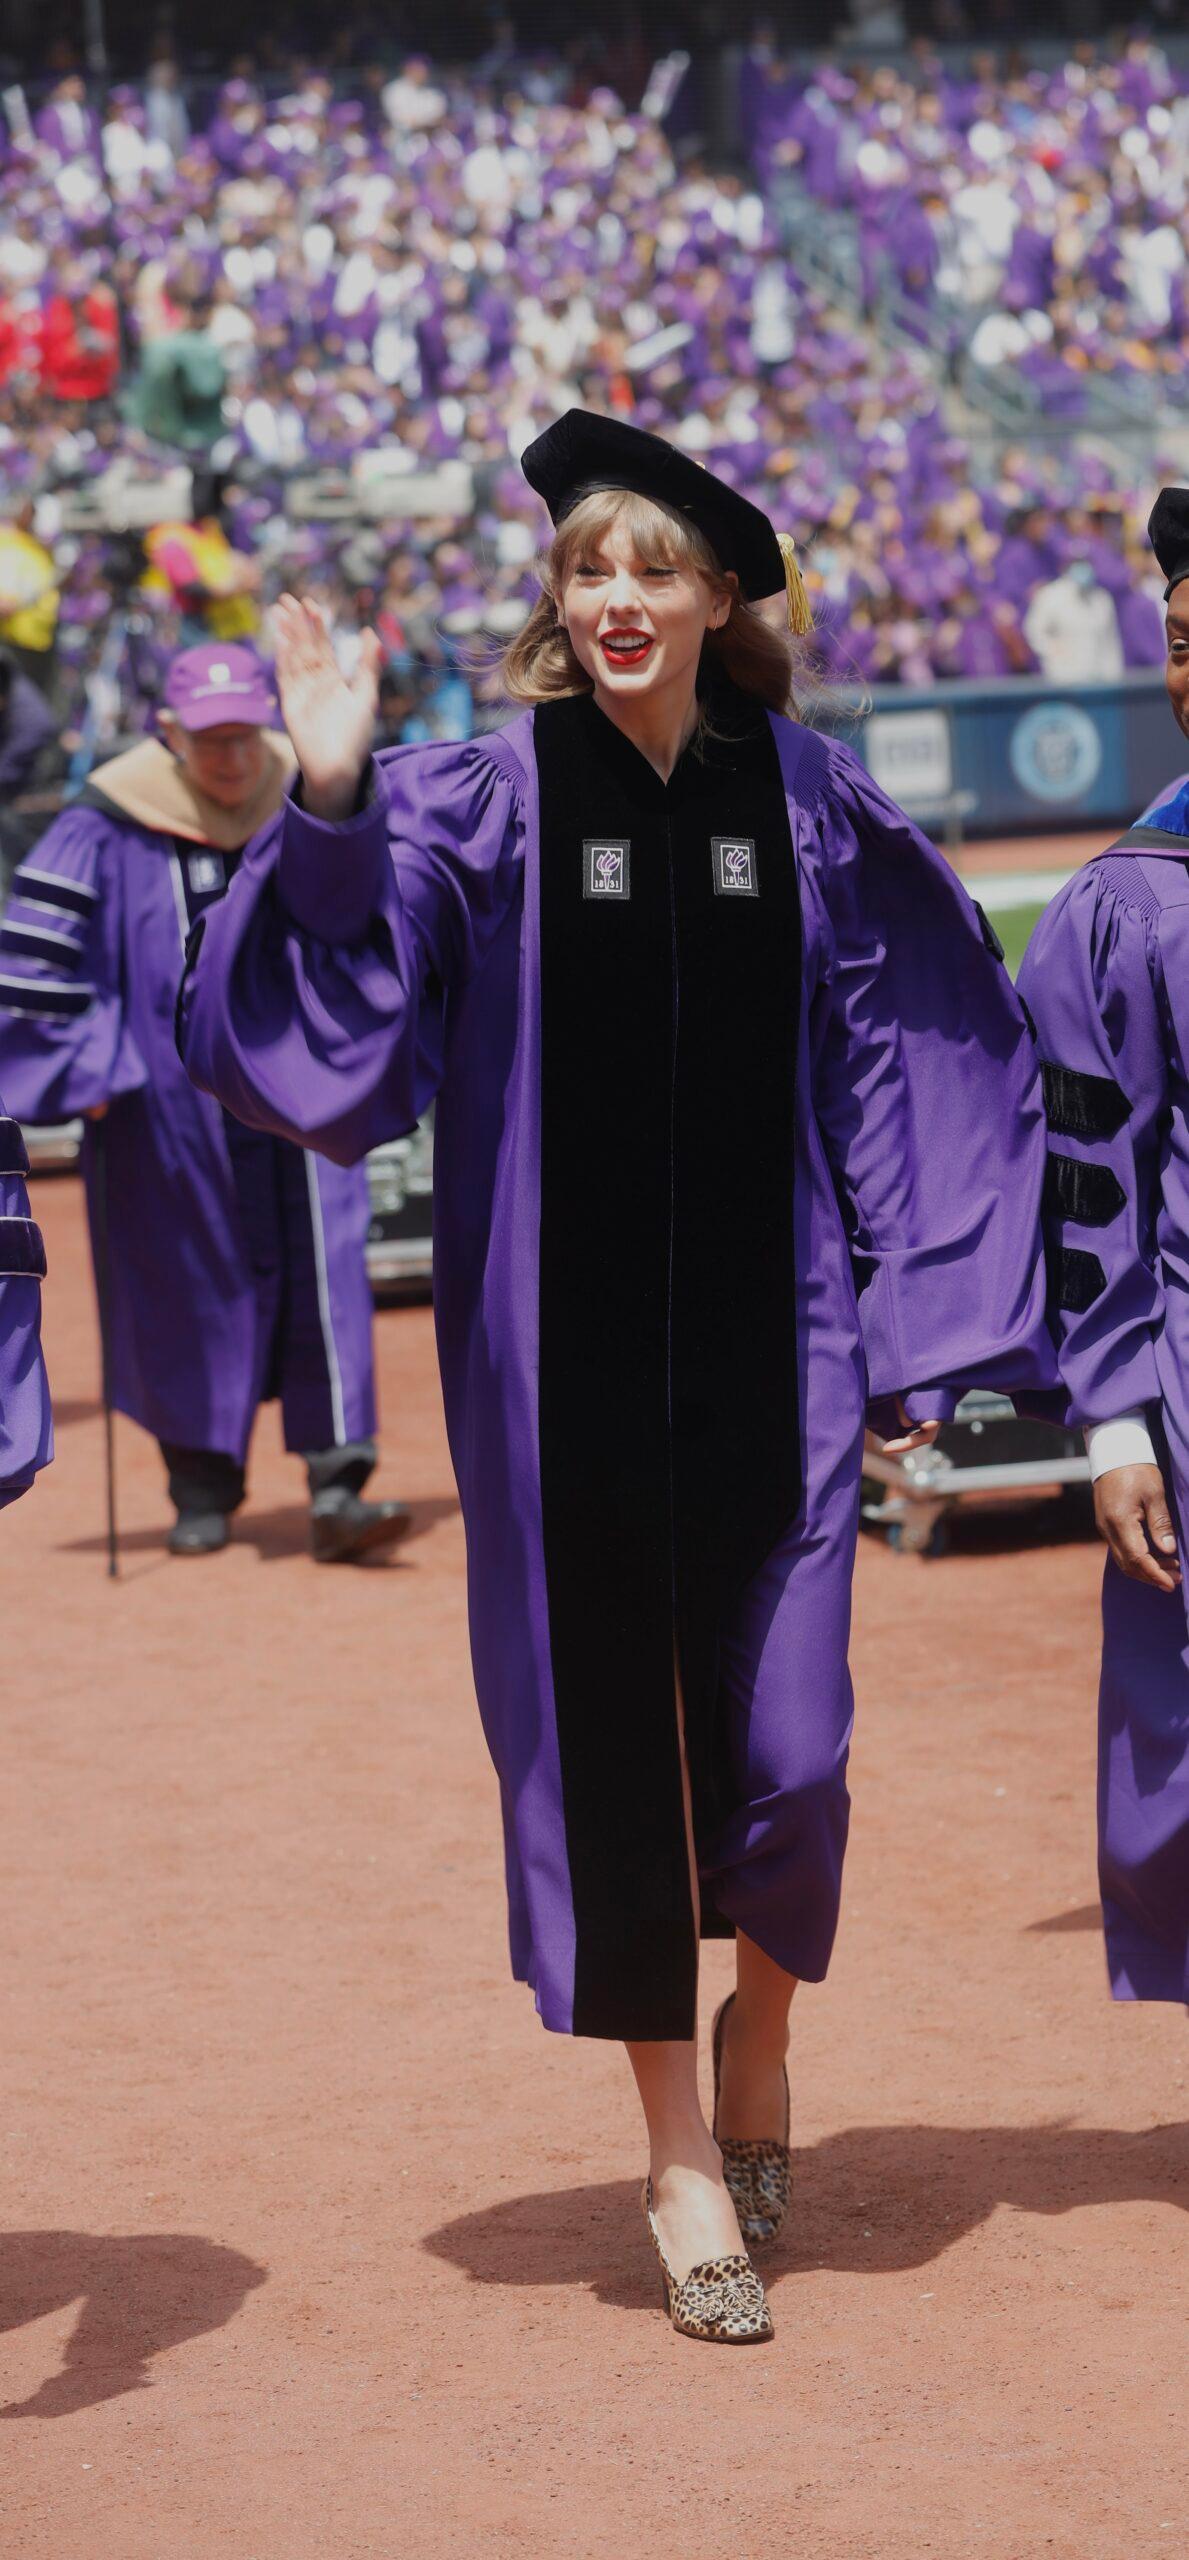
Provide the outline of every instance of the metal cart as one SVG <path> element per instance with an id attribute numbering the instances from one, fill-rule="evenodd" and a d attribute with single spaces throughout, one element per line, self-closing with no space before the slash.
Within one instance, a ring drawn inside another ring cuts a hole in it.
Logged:
<path id="1" fill-rule="evenodd" d="M 432 1284 L 433 1114 L 427 1115 L 407 1137 L 385 1143 L 371 1152 L 367 1160 L 371 1209 L 366 1248 L 368 1273 L 374 1293 L 385 1297 L 426 1293 Z"/>
<path id="2" fill-rule="evenodd" d="M 1091 1479 L 1080 1432 L 1019 1418 L 1007 1398 L 976 1391 L 963 1398 L 953 1422 L 944 1426 L 933 1446 L 892 1458 L 870 1443 L 862 1461 L 865 1493 L 861 1516 L 868 1525 L 887 1530 L 889 1543 L 902 1552 L 935 1556 L 945 1551 L 951 1518 L 958 1509 L 1028 1508 L 1050 1500 L 1080 1503 Z"/>
<path id="3" fill-rule="evenodd" d="M 370 1205 L 366 1250 L 368 1277 L 377 1296 L 426 1295 L 432 1284 L 433 1115 L 429 1115 L 408 1136 L 375 1148 L 367 1158 Z M 32 1171 L 37 1174 L 72 1171 L 77 1167 L 83 1132 L 81 1119 L 59 1124 L 23 1127 Z"/>

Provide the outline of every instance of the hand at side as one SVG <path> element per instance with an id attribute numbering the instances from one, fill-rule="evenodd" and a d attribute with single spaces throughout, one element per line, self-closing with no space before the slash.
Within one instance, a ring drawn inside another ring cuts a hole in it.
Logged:
<path id="1" fill-rule="evenodd" d="M 1097 1479 L 1093 1488 L 1096 1521 L 1122 1573 L 1161 1591 L 1172 1592 L 1182 1579 L 1161 1469 L 1153 1464 L 1139 1463 L 1109 1469 Z"/>

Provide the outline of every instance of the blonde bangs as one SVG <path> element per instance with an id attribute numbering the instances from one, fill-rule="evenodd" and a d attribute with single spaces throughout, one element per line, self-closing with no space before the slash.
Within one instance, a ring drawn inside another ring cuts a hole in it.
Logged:
<path id="1" fill-rule="evenodd" d="M 556 532 L 545 561 L 542 583 L 556 596 L 585 552 L 598 546 L 617 525 L 626 531 L 640 563 L 647 568 L 687 569 L 719 585 L 723 574 L 708 540 L 677 511 L 636 492 L 610 488 L 594 492 L 578 502 Z"/>

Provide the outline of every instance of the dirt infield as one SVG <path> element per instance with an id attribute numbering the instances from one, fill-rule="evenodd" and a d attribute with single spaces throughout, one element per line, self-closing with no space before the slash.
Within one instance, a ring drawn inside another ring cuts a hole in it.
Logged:
<path id="1" fill-rule="evenodd" d="M 1002 874 L 1048 868 L 1072 870 L 1104 850 L 1122 830 L 1103 823 L 1096 831 L 1076 833 L 1054 832 L 1032 836 L 966 840 L 957 851 L 955 865 L 963 879 L 976 874 Z"/>
<path id="2" fill-rule="evenodd" d="M 236 1544 L 218 1560 L 170 1563 L 157 1453 L 121 1425 L 125 1578 L 104 1581 L 95 1353 L 76 1183 L 38 1185 L 51 1265 L 46 1327 L 59 1411 L 59 1461 L 32 1497 L 5 1515 L 6 1749 L 0 1816 L 4 2051 L 0 2548 L 6 2560 L 366 2560 L 516 2553 L 518 2560 L 759 2560 L 802 2552 L 816 2560 L 1143 2560 L 1187 2541 L 1184 2302 L 1189 2030 L 1179 2010 L 1110 2008 L 1093 1906 L 1093 1668 L 1098 1560 L 1092 1546 L 986 1534 L 935 1565 L 862 1549 L 855 1656 L 860 1698 L 853 1853 L 836 1971 L 794 2009 L 795 2217 L 771 2269 L 776 2346 L 740 2357 L 681 2342 L 663 2324 L 636 2199 L 642 2148 L 622 2055 L 546 2037 L 507 1974 L 495 1797 L 470 1690 L 463 1615 L 463 1553 L 424 1309 L 381 1316 L 385 1487 L 415 1501 L 418 1533 L 399 1563 L 321 1572 L 305 1560 L 302 1482 L 267 1419 Z M 729 1962 L 716 1946 L 706 1962 L 706 2015 Z"/>

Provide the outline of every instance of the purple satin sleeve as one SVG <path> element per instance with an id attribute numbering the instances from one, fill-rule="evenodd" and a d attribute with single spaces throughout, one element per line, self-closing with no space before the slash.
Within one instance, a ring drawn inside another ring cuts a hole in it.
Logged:
<path id="1" fill-rule="evenodd" d="M 2 1275 L 19 1257 L 4 1249 L 5 1221 L 15 1221 L 23 1229 L 30 1223 L 30 1204 L 24 1180 L 17 1173 L 0 1174 L 0 1509 L 29 1489 L 37 1472 L 53 1459 L 53 1437 L 50 1399 L 40 1341 L 41 1283 L 36 1277 Z"/>
<path id="2" fill-rule="evenodd" d="M 144 1086 L 147 1071 L 128 1026 L 123 991 L 123 902 L 121 868 L 110 819 L 100 810 L 82 806 L 64 811 L 17 868 L 0 932 L 0 1081 L 10 1110 L 23 1121 L 36 1124 L 63 1120 Z"/>
<path id="3" fill-rule="evenodd" d="M 479 742 L 408 750 L 376 762 L 365 807 L 338 827 L 314 819 L 292 799 L 248 849 L 224 898 L 209 913 L 191 951 L 178 1012 L 178 1043 L 189 1074 L 247 1124 L 295 1139 L 346 1165 L 412 1126 L 437 1091 L 443 1075 L 447 997 L 472 976 L 521 887 L 523 855 L 519 808 L 514 783 Z"/>
<path id="4" fill-rule="evenodd" d="M 1058 1383 L 1045 1316 L 1045 1278 L 1040 1218 L 1045 1161 L 1045 1126 L 1039 1071 L 1022 1008 L 973 906 L 946 863 L 877 787 L 850 749 L 834 748 L 819 825 L 820 893 L 826 913 L 827 1012 L 815 1064 L 815 1112 L 851 1229 L 873 1425 L 884 1437 L 900 1430 L 893 1399 L 903 1397 L 910 1420 L 949 1419 L 967 1389 L 1048 1394 Z"/>
<path id="5" fill-rule="evenodd" d="M 1095 1258 L 1104 1284 L 1082 1309 L 1056 1308 L 1060 1362 L 1073 1420 L 1085 1426 L 1155 1402 L 1161 1394 L 1155 1346 L 1165 1318 L 1156 1239 L 1161 1193 L 1161 1139 L 1169 1102 L 1168 1061 L 1161 1025 L 1159 949 L 1155 917 L 1120 891 L 1110 867 L 1096 862 L 1081 870 L 1049 906 L 1032 935 L 1019 981 L 1037 1026 L 1040 1055 L 1051 1065 L 1096 1080 L 1090 1091 L 1119 1098 L 1102 1116 L 1121 1125 L 1087 1137 L 1054 1128 L 1050 1145 L 1060 1157 L 1104 1169 L 1117 1187 L 1103 1204 L 1111 1212 L 1088 1227 L 1053 1207 L 1048 1222 L 1057 1298 L 1062 1295 L 1063 1257 L 1068 1250 Z"/>
<path id="6" fill-rule="evenodd" d="M 384 899 L 388 854 L 387 801 L 381 769 L 373 760 L 361 808 L 348 820 L 333 825 L 310 815 L 296 795 L 289 798 L 283 811 L 276 874 L 278 902 L 285 913 L 308 937 L 345 948 L 362 943 Z"/>

